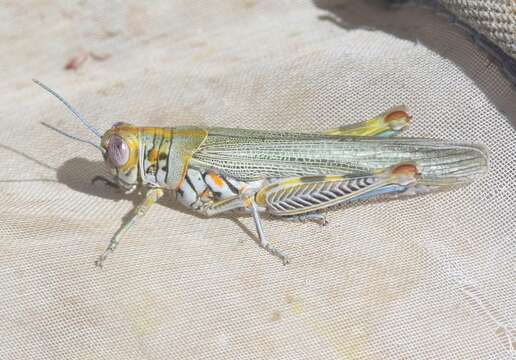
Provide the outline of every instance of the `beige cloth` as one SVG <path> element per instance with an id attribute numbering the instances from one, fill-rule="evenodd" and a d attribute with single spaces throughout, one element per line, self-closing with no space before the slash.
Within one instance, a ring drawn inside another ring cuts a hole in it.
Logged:
<path id="1" fill-rule="evenodd" d="M 330 2 L 230 0 L 226 1 L 100 2 L 10 2 L 0 11 L 1 27 L 0 169 L 0 359 L 429 359 L 514 359 L 516 355 L 516 289 L 515 282 L 516 132 L 510 122 L 516 118 L 516 92 L 497 67 L 458 30 L 428 10 L 409 7 L 387 12 L 383 7 L 355 1 L 336 6 Z M 120 120 L 148 126 L 202 125 L 274 129 L 323 129 L 361 120 L 402 102 L 412 108 L 414 123 L 405 135 L 470 141 L 486 144 L 492 155 L 489 175 L 464 189 L 398 201 L 361 204 L 330 213 L 328 227 L 268 220 L 264 224 L 272 243 L 289 253 L 292 263 L 286 266 L 257 246 L 251 217 L 202 219 L 167 201 L 151 209 L 147 217 L 129 233 L 101 272 L 92 264 L 140 197 L 126 196 L 100 184 L 90 185 L 91 177 L 105 173 L 100 153 L 92 147 L 66 138 L 39 124 L 43 121 L 82 138 L 95 139 L 60 103 L 29 80 L 34 76 L 62 94 L 101 131 Z M 70 59 L 92 52 L 76 71 L 63 69 Z"/>

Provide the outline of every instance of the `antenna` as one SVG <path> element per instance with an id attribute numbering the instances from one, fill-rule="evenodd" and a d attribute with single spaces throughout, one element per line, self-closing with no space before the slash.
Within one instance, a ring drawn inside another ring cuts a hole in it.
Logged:
<path id="1" fill-rule="evenodd" d="M 63 98 L 57 93 L 39 81 L 35 79 L 33 79 L 34 82 L 53 95 L 65 105 L 79 120 L 82 124 L 98 137 L 101 138 L 101 135 L 98 130 L 88 123 L 88 121 L 83 117 Z M 89 143 L 89 142 L 72 136 L 64 133 L 60 131 L 57 131 L 67 136 L 74 139 L 85 142 Z M 55 127 L 54 130 L 58 130 Z"/>
<path id="2" fill-rule="evenodd" d="M 95 147 L 101 151 L 101 152 L 105 152 L 105 150 L 100 146 L 99 145 L 87 140 L 85 140 L 69 134 L 44 122 L 41 122 L 42 125 L 51 129 L 59 133 L 60 134 L 72 139 L 85 143 L 89 144 Z"/>

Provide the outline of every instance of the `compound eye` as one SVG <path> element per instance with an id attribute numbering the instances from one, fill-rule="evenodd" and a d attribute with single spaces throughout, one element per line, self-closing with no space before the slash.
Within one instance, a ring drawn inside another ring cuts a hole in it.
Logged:
<path id="1" fill-rule="evenodd" d="M 124 165 L 128 162 L 130 153 L 129 147 L 125 141 L 119 136 L 113 135 L 110 139 L 108 145 L 107 153 L 108 157 L 114 166 L 119 167 Z"/>

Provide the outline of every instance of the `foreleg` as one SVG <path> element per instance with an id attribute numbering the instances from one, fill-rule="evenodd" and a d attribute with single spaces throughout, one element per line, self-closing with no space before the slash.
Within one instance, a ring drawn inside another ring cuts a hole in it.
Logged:
<path id="1" fill-rule="evenodd" d="M 152 188 L 147 191 L 145 199 L 141 205 L 137 206 L 133 214 L 128 222 L 123 225 L 111 240 L 108 246 L 95 262 L 95 265 L 99 267 L 103 267 L 103 263 L 106 259 L 109 253 L 114 251 L 128 230 L 138 222 L 147 213 L 151 206 L 159 200 L 163 195 L 163 190 L 158 188 Z"/>

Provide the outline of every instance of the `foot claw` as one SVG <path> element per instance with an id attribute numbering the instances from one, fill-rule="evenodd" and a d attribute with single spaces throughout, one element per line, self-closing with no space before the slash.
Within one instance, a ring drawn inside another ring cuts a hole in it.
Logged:
<path id="1" fill-rule="evenodd" d="M 278 258 L 282 261 L 283 265 L 287 265 L 290 261 L 287 254 L 284 253 L 274 248 L 267 244 L 267 245 L 263 247 L 272 255 Z"/>
<path id="2" fill-rule="evenodd" d="M 99 256 L 95 262 L 94 261 L 95 266 L 101 269 L 103 268 L 103 264 L 106 258 L 106 256 L 104 255 L 100 255 L 102 256 Z"/>
<path id="3" fill-rule="evenodd" d="M 319 225 L 323 227 L 328 225 L 329 223 L 329 221 L 325 218 L 323 219 L 321 220 L 323 221 L 318 222 Z"/>

